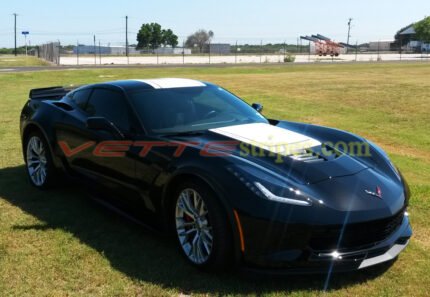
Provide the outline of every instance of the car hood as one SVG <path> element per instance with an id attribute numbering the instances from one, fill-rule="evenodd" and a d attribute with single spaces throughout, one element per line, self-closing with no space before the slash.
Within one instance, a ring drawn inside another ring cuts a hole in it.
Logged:
<path id="1" fill-rule="evenodd" d="M 206 141 L 214 141 L 214 143 L 227 143 L 236 141 L 237 143 L 232 151 L 230 144 L 228 150 L 237 157 L 244 158 L 290 178 L 296 182 L 303 184 L 313 184 L 337 177 L 353 175 L 368 168 L 366 165 L 358 160 L 331 147 L 323 147 L 320 141 L 312 137 L 283 128 L 263 123 L 253 123 L 212 129 L 206 136 Z"/>

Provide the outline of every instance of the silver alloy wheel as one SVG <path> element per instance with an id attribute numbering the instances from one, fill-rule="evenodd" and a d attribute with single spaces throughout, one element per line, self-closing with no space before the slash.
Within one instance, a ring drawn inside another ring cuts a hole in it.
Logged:
<path id="1" fill-rule="evenodd" d="M 46 182 L 47 172 L 47 164 L 46 151 L 43 143 L 41 139 L 37 136 L 32 136 L 29 140 L 27 144 L 26 158 L 27 160 L 27 167 L 29 175 L 33 183 L 37 186 L 42 186 Z"/>
<path id="2" fill-rule="evenodd" d="M 208 212 L 205 204 L 199 193 L 193 189 L 187 188 L 182 191 L 179 196 L 176 205 L 176 229 L 181 246 L 188 258 L 195 264 L 202 264 L 208 260 L 212 252 L 213 238 L 212 228 L 208 221 Z"/>

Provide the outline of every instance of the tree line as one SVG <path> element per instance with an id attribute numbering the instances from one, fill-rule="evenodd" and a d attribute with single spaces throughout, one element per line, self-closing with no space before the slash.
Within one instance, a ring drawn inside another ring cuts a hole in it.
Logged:
<path id="1" fill-rule="evenodd" d="M 178 36 L 170 29 L 163 29 L 161 25 L 157 23 L 144 23 L 137 34 L 137 39 L 138 43 L 135 49 L 150 49 L 154 50 L 162 46 L 169 46 L 173 48 L 177 47 L 178 43 Z M 185 46 L 191 48 L 197 47 L 201 53 L 205 46 L 210 43 L 215 34 L 210 30 L 208 31 L 201 29 L 188 36 L 185 42 Z"/>

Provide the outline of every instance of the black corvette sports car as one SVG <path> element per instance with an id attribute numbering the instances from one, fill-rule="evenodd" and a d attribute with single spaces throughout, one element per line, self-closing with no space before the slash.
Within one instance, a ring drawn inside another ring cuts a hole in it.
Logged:
<path id="1" fill-rule="evenodd" d="M 30 182 L 37 188 L 45 189 L 58 184 L 60 178 L 73 178 L 86 183 L 99 202 L 152 228 L 175 236 L 182 253 L 191 264 L 209 270 L 220 270 L 238 265 L 252 269 L 298 273 L 356 270 L 393 260 L 407 245 L 412 234 L 407 211 L 409 189 L 402 175 L 380 148 L 371 142 L 353 134 L 335 129 L 307 124 L 264 118 L 261 104 L 249 105 L 221 87 L 209 83 L 186 79 L 119 80 L 117 81 L 83 86 L 78 88 L 55 87 L 30 90 L 30 98 L 23 108 L 20 121 L 23 153 Z"/>

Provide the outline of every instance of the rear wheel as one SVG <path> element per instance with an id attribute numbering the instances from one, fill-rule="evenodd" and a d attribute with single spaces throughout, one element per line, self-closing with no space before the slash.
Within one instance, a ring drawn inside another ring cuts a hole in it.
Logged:
<path id="1" fill-rule="evenodd" d="M 27 173 L 30 181 L 32 185 L 36 187 L 41 189 L 45 189 L 52 185 L 56 176 L 55 169 L 49 147 L 42 133 L 38 132 L 31 132 L 27 137 L 25 143 L 25 157 Z"/>
<path id="2" fill-rule="evenodd" d="M 208 270 L 217 271 L 224 270 L 231 266 L 233 243 L 232 245 L 231 232 L 225 212 L 217 200 L 213 192 L 204 183 L 189 182 L 181 183 L 176 192 L 176 201 L 174 209 L 174 218 L 177 237 L 180 248 L 187 260 L 197 267 Z"/>

